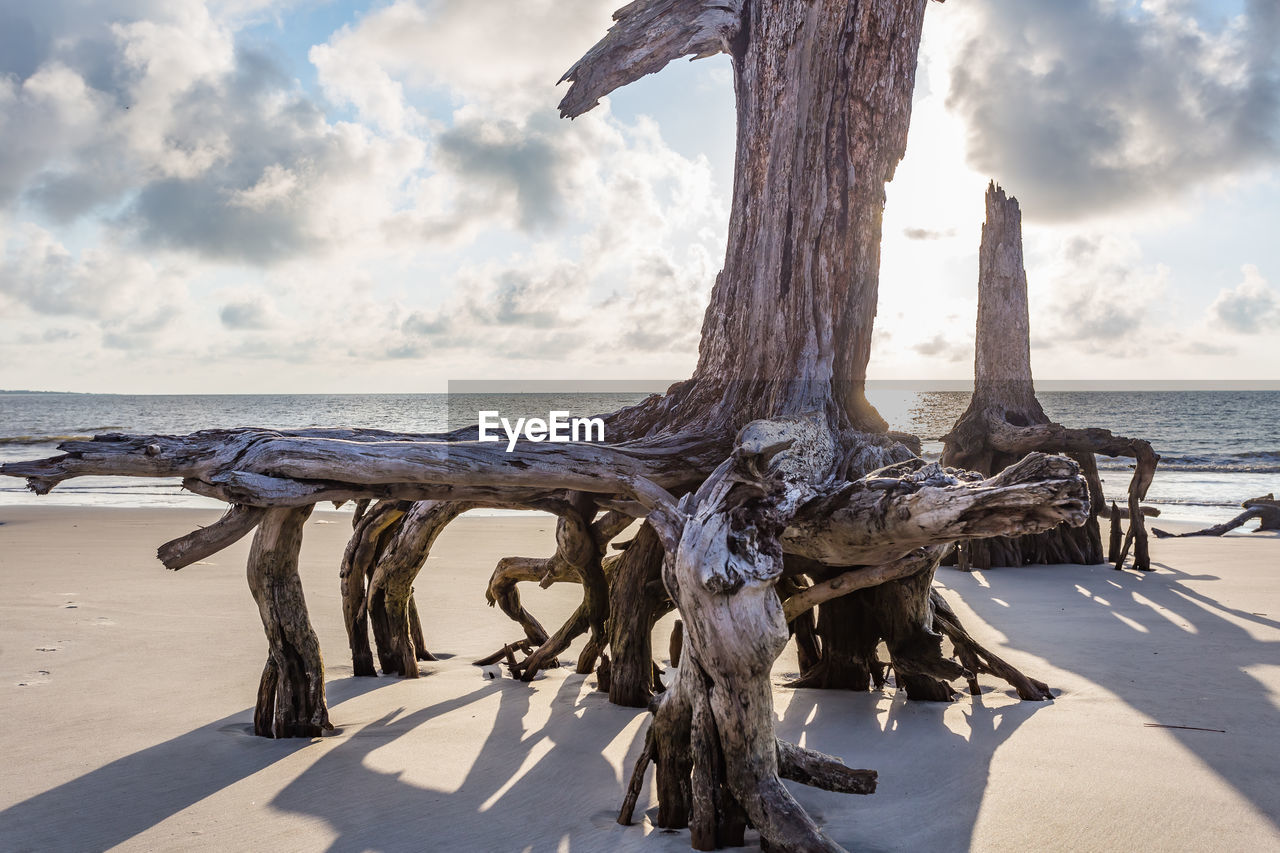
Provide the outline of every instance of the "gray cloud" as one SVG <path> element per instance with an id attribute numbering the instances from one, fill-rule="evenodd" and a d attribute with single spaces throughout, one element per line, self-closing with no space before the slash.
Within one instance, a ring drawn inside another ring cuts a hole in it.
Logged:
<path id="1" fill-rule="evenodd" d="M 1205 180 L 1275 161 L 1280 146 L 1280 64 L 1274 46 L 1280 35 L 1280 5 L 1271 0 L 1248 0 L 1243 25 L 1214 33 L 1193 26 L 1179 3 L 1150 9 L 1091 0 L 1033 4 L 1018 0 L 972 0 L 980 25 L 953 65 L 948 105 L 965 117 L 969 131 L 968 156 L 971 166 L 1017 188 L 1029 218 L 1067 221 L 1102 210 L 1133 206 L 1169 196 Z"/>
<path id="2" fill-rule="evenodd" d="M 269 328 L 272 324 L 271 312 L 260 302 L 249 300 L 227 303 L 220 310 L 219 314 L 222 324 L 229 329 L 240 330 L 256 330 Z"/>
<path id="3" fill-rule="evenodd" d="M 357 165 L 348 161 L 340 143 L 330 136 L 321 109 L 292 88 L 292 84 L 270 59 L 253 51 L 237 50 L 234 74 L 195 86 L 173 106 L 171 145 L 190 151 L 216 146 L 228 151 L 195 176 L 154 180 L 144 186 L 122 220 L 134 228 L 144 244 L 193 251 L 208 258 L 266 264 L 295 255 L 317 245 L 309 231 L 306 185 L 339 176 Z M 302 182 L 301 190 L 256 201 L 246 198 L 272 170 Z"/>
<path id="4" fill-rule="evenodd" d="M 972 356 L 972 343 L 968 341 L 964 344 L 958 343 L 943 333 L 938 333 L 929 339 L 911 346 L 912 351 L 926 357 L 940 356 L 951 362 L 960 362 L 967 356 Z"/>
<path id="5" fill-rule="evenodd" d="M 406 318 L 401 325 L 401 331 L 409 335 L 422 337 L 440 335 L 446 333 L 449 328 L 449 321 L 443 316 L 429 317 L 423 312 L 415 311 Z"/>
<path id="6" fill-rule="evenodd" d="M 145 247 L 188 251 L 209 259 L 265 265 L 322 248 L 326 219 L 322 209 L 328 192 L 367 177 L 371 167 L 368 141 L 327 123 L 323 111 L 267 53 L 233 44 L 233 34 L 213 22 L 181 19 L 182 9 L 152 0 L 105 0 L 86 10 L 62 0 L 18 4 L 0 0 L 0 71 L 0 103 L 0 137 L 6 141 L 0 160 L 0 209 L 21 198 L 61 225 L 110 209 L 114 224 Z M 264 192 L 266 177 L 284 178 L 289 191 Z M 14 55 L 4 48 L 20 35 L 28 47 Z"/>
<path id="7" fill-rule="evenodd" d="M 0 74 L 14 74 L 21 80 L 33 73 L 48 53 L 50 46 L 50 39 L 47 32 L 36 29 L 34 23 L 17 10 L 18 3 L 13 0 L 4 0 L 0 5 Z"/>
<path id="8" fill-rule="evenodd" d="M 1062 345 L 1073 345 L 1086 351 L 1125 355 L 1144 350 L 1143 342 L 1163 304 L 1168 272 L 1165 267 L 1144 265 L 1141 253 L 1133 243 L 1107 235 L 1075 236 L 1063 242 L 1054 256 L 1032 264 L 1029 270 L 1032 308 L 1031 325 L 1034 349 L 1056 348 Z"/>
<path id="9" fill-rule="evenodd" d="M 545 229 L 558 223 L 562 216 L 564 173 L 570 164 L 568 156 L 557 143 L 566 130 L 535 121 L 525 129 L 505 120 L 474 120 L 443 131 L 437 138 L 437 154 L 441 165 L 458 175 L 466 183 L 468 196 L 475 200 L 480 190 L 499 194 L 514 193 L 518 224 L 525 230 Z M 490 203 L 482 201 L 478 206 L 487 207 Z"/>
<path id="10" fill-rule="evenodd" d="M 1253 334 L 1274 329 L 1280 321 L 1280 298 L 1264 281 L 1255 266 L 1245 266 L 1244 271 L 1244 281 L 1234 288 L 1221 291 L 1209 309 L 1211 320 L 1231 331 L 1247 334 Z"/>
<path id="11" fill-rule="evenodd" d="M 1234 355 L 1238 350 L 1233 346 L 1200 340 L 1193 340 L 1180 347 L 1182 351 L 1193 355 L 1208 356 Z"/>
<path id="12" fill-rule="evenodd" d="M 904 236 L 911 240 L 922 241 L 943 239 L 955 235 L 955 229 L 935 230 L 918 227 L 908 227 L 903 229 Z"/>

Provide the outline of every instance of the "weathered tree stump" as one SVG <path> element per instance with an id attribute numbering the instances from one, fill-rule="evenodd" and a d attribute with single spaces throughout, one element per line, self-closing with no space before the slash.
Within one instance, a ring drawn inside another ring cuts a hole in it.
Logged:
<path id="1" fill-rule="evenodd" d="M 1023 261 L 1020 209 L 1018 203 L 993 182 L 988 187 L 980 253 L 974 391 L 970 404 L 944 439 L 943 464 L 993 474 L 1032 451 L 1063 453 L 1078 461 L 1089 483 L 1091 510 L 1087 524 L 1076 528 L 1061 526 L 1040 534 L 966 542 L 964 558 L 969 568 L 1059 563 L 1094 564 L 1104 562 L 1098 516 L 1105 504 L 1094 454 L 1134 457 L 1138 465 L 1129 488 L 1130 536 L 1138 542 L 1134 568 L 1150 569 L 1140 503 L 1145 496 L 1159 459 L 1147 441 L 1116 436 L 1104 429 L 1069 429 L 1049 421 L 1034 393 L 1030 362 L 1030 337 L 1026 273 Z M 1127 545 L 1113 556 L 1119 569 L 1127 552 Z"/>
<path id="2" fill-rule="evenodd" d="M 424 437 L 371 430 L 212 430 L 185 436 L 106 436 L 62 445 L 63 457 L 0 466 L 41 493 L 79 475 L 179 476 L 192 491 L 263 511 L 250 572 L 272 649 L 258 708 L 262 733 L 307 736 L 326 728 L 322 670 L 296 575 L 297 546 L 308 507 L 323 501 L 366 501 L 342 571 L 353 657 L 366 672 L 374 666 L 363 619 L 386 628 L 377 647 L 384 669 L 410 674 L 423 644 L 414 635 L 410 585 L 433 536 L 461 504 L 550 510 L 558 514 L 556 555 L 541 566 L 541 581 L 572 577 L 584 586 L 583 605 L 551 638 L 519 604 L 512 585 L 534 566 L 501 563 L 490 594 L 525 627 L 525 638 L 498 651 L 525 678 L 550 665 L 575 635 L 591 632 L 580 671 L 608 649 L 610 689 L 632 702 L 652 688 L 652 652 L 645 640 L 665 593 L 679 608 L 684 634 L 675 681 L 657 700 L 642 759 L 631 779 L 620 819 L 629 819 L 647 763 L 655 763 L 659 825 L 689 828 L 697 847 L 739 843 L 748 820 L 769 850 L 839 850 L 791 796 L 781 778 L 853 794 L 873 791 L 876 776 L 775 737 L 770 671 L 794 624 L 801 633 L 815 604 L 820 616 L 806 640 L 814 668 L 851 653 L 876 677 L 862 637 L 844 641 L 839 609 L 857 603 L 866 632 L 885 639 L 896 681 L 914 698 L 949 698 L 950 681 L 988 670 L 1015 682 L 1023 677 L 971 642 L 928 589 L 938 559 L 954 541 L 1034 534 L 1088 520 L 1088 464 L 1035 451 L 987 475 L 926 463 L 887 429 L 863 393 L 876 305 L 884 187 L 904 153 L 925 0 L 637 0 L 617 12 L 615 26 L 569 73 L 562 115 L 579 116 L 614 89 L 686 55 L 729 54 L 736 81 L 738 150 L 727 254 L 705 315 L 697 367 L 691 379 L 607 418 L 608 444 L 523 443 L 513 450 L 476 439 L 475 428 Z M 662 550 L 662 592 L 652 581 L 657 548 L 639 537 L 619 556 L 603 559 L 615 514 L 645 519 Z M 944 656 L 943 634 L 952 638 L 959 662 Z M 1044 698 L 1038 682 L 1028 679 L 1027 698 Z M 784 582 L 789 562 L 804 569 Z"/>

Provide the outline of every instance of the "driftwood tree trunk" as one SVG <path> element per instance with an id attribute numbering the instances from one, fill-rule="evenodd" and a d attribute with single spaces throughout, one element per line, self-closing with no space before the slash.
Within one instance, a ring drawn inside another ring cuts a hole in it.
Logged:
<path id="1" fill-rule="evenodd" d="M 1129 489 L 1130 537 L 1138 542 L 1135 568 L 1150 569 L 1140 502 L 1145 497 L 1159 458 L 1145 441 L 1115 436 L 1103 429 L 1069 429 L 1050 422 L 1035 395 L 1031 370 L 1027 279 L 1023 260 L 1020 209 L 1017 201 L 992 182 L 988 187 L 980 253 L 974 391 L 969 407 L 944 438 L 943 464 L 993 474 L 1032 451 L 1063 453 L 1078 461 L 1089 483 L 1091 509 L 1088 521 L 1078 528 L 1061 526 L 1040 534 L 963 543 L 963 558 L 970 568 L 1056 563 L 1093 564 L 1104 562 L 1098 516 L 1105 505 L 1094 454 L 1134 457 L 1138 466 Z M 1122 564 L 1127 545 L 1118 557 L 1117 568 Z"/>
<path id="2" fill-rule="evenodd" d="M 387 628 L 377 643 L 384 670 L 417 671 L 410 586 L 435 533 L 463 504 L 548 509 L 559 514 L 556 555 L 545 561 L 500 563 L 489 595 L 523 626 L 526 638 L 499 651 L 526 678 L 553 661 L 575 635 L 592 633 L 580 670 L 611 645 L 610 687 L 631 704 L 655 688 L 647 635 L 666 595 L 681 611 L 683 634 L 677 679 L 657 700 L 642 759 L 631 778 L 620 820 L 629 821 L 648 763 L 655 764 L 660 826 L 688 828 L 698 849 L 740 843 L 748 821 L 771 850 L 839 850 L 794 800 L 781 779 L 848 793 L 872 792 L 875 772 L 848 769 L 831 757 L 779 741 L 774 735 L 771 669 L 794 626 L 818 623 L 806 640 L 813 663 L 850 659 L 857 675 L 884 678 L 867 637 L 884 638 L 896 680 L 915 698 L 947 698 L 952 680 L 992 671 L 1039 699 L 1045 691 L 972 642 L 929 588 L 933 570 L 952 542 L 1035 533 L 1088 519 L 1088 489 L 1079 464 L 1036 452 L 989 476 L 926 464 L 892 436 L 863 394 L 877 295 L 883 188 L 904 152 L 925 0 L 637 0 L 616 13 L 615 27 L 569 72 L 563 115 L 579 116 L 609 92 L 680 57 L 727 53 L 733 63 L 738 120 L 738 150 L 727 254 L 704 319 L 698 365 L 691 379 L 608 418 L 609 445 L 526 443 L 512 451 L 475 440 L 475 428 L 430 437 L 365 430 L 208 431 L 185 436 L 111 436 L 63 445 L 64 457 L 0 467 L 40 492 L 78 475 L 181 476 L 190 490 L 262 511 L 250 572 L 272 649 L 258 710 L 272 709 L 274 734 L 310 735 L 326 726 L 319 655 L 296 580 L 296 548 L 308 507 L 323 501 L 382 501 L 363 514 L 343 565 L 344 603 L 357 668 L 373 671 L 365 620 Z M 583 606 L 551 637 L 518 603 L 514 582 L 571 579 L 583 584 Z M 648 525 L 622 555 L 603 560 L 614 525 L 644 515 Z M 170 543 L 177 553 L 195 552 L 246 524 L 239 516 L 203 539 Z M 854 610 L 861 626 L 849 640 L 841 612 Z M 942 636 L 951 637 L 959 662 L 945 657 Z M 660 549 L 662 589 L 653 583 Z"/>
<path id="3" fill-rule="evenodd" d="M 268 641 L 269 655 L 261 678 L 254 718 L 255 734 L 268 737 L 313 737 L 333 728 L 329 721 L 324 691 L 324 672 L 319 643 L 310 623 L 298 574 L 298 557 L 304 525 L 311 512 L 310 506 L 290 509 L 275 509 L 265 512 L 255 535 L 248 560 L 248 583 L 258 606 Z"/>

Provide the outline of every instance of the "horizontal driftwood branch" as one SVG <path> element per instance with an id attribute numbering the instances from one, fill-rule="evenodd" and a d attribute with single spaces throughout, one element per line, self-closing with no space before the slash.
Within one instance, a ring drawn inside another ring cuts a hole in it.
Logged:
<path id="1" fill-rule="evenodd" d="M 1243 501 L 1242 506 L 1245 511 L 1226 522 L 1196 531 L 1178 534 L 1171 533 L 1160 529 L 1153 529 L 1153 533 L 1159 538 L 1169 538 L 1211 536 L 1221 536 L 1243 525 L 1254 518 L 1260 519 L 1259 531 L 1280 530 L 1280 501 L 1276 501 L 1271 493 L 1263 496 Z"/>
<path id="2" fill-rule="evenodd" d="M 713 442 L 687 437 L 633 445 L 523 443 L 508 454 L 503 443 L 456 440 L 385 439 L 368 431 L 281 431 L 243 429 L 202 431 L 185 436 L 135 436 L 111 434 L 59 445 L 64 455 L 48 459 L 0 465 L 0 474 L 27 478 L 30 489 L 42 495 L 64 480 L 85 474 L 185 478 L 191 488 L 245 505 L 288 506 L 371 497 L 377 498 L 466 500 L 485 496 L 464 490 L 470 488 L 526 489 L 545 492 L 563 489 L 634 497 L 626 483 L 646 480 L 665 489 L 698 483 L 718 464 Z M 428 488 L 411 495 L 411 486 L 444 486 L 447 495 Z"/>
<path id="3" fill-rule="evenodd" d="M 1033 453 L 993 477 L 984 480 L 931 463 L 907 474 L 898 465 L 845 485 L 802 506 L 781 538 L 785 552 L 831 565 L 874 565 L 898 560 L 918 548 L 961 540 L 1042 532 L 1064 522 L 1075 527 L 1087 521 L 1089 508 L 1087 485 L 1076 462 L 1064 457 Z"/>
<path id="4" fill-rule="evenodd" d="M 1035 451 L 1050 452 L 1090 452 L 1113 457 L 1142 458 L 1151 454 L 1150 444 L 1144 440 L 1116 436 L 1108 430 L 1099 428 L 1073 429 L 1054 423 L 1017 426 L 998 418 L 988 418 L 989 442 L 995 448 L 1010 454 L 1023 454 Z"/>
<path id="5" fill-rule="evenodd" d="M 325 431 L 323 435 L 245 429 L 201 432 L 186 436 L 101 436 L 93 441 L 64 443 L 62 457 L 0 465 L 0 474 L 26 477 L 32 489 L 43 494 L 63 480 L 82 475 L 181 476 L 191 490 L 244 506 L 283 507 L 371 497 L 410 500 L 465 500 L 479 505 L 536 508 L 568 489 L 670 508 L 671 495 L 707 478 L 718 462 L 728 466 L 716 444 L 688 436 L 664 437 L 652 445 L 527 444 L 509 454 L 493 443 L 390 440 L 356 431 Z M 797 472 L 785 473 L 793 460 L 818 465 L 813 481 L 821 483 L 836 456 L 800 418 L 790 424 L 802 445 L 768 446 L 766 427 L 759 437 L 744 431 L 781 472 L 782 504 L 794 506 L 794 516 L 780 541 L 787 552 L 839 567 L 895 562 L 918 548 L 964 539 L 1037 533 L 1064 521 L 1076 526 L 1087 518 L 1087 490 L 1076 463 L 1066 458 L 1035 453 L 988 480 L 915 460 L 881 470 L 856 481 L 809 486 Z"/>
<path id="6" fill-rule="evenodd" d="M 160 545 L 156 555 L 167 569 L 177 570 L 193 564 L 220 551 L 234 543 L 257 527 L 266 513 L 266 509 L 233 504 L 216 523 Z"/>
<path id="7" fill-rule="evenodd" d="M 741 28 L 744 0 L 636 0 L 614 13 L 615 22 L 604 38 L 566 72 L 559 82 L 573 81 L 560 106 L 561 117 L 577 117 L 595 107 L 601 97 L 648 74 L 657 72 L 674 60 L 686 55 L 696 59 L 730 51 L 732 43 Z"/>
<path id="8" fill-rule="evenodd" d="M 942 545 L 921 549 L 897 560 L 879 565 L 858 567 L 828 580 L 817 583 L 787 597 L 783 603 L 784 617 L 789 623 L 803 613 L 824 602 L 845 595 L 856 590 L 878 585 L 896 579 L 908 577 L 935 565 L 950 546 Z"/>
<path id="9" fill-rule="evenodd" d="M 227 502 L 273 508 L 297 507 L 331 502 L 338 504 L 348 501 L 370 500 L 415 501 L 463 501 L 480 503 L 492 508 L 537 508 L 540 503 L 563 498 L 566 490 L 551 490 L 408 483 L 386 484 L 349 484 L 331 481 L 287 479 L 237 471 L 210 476 L 209 481 L 193 478 L 183 479 L 183 487 L 193 493 Z"/>
<path id="10" fill-rule="evenodd" d="M 846 766 L 840 759 L 777 739 L 777 759 L 779 776 L 805 785 L 839 793 L 862 794 L 875 793 L 878 775 L 875 770 L 853 769 Z"/>

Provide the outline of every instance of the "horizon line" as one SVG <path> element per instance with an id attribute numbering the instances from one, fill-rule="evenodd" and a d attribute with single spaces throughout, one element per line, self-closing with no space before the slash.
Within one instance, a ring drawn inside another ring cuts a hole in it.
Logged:
<path id="1" fill-rule="evenodd" d="M 91 391 L 53 389 L 0 389 L 0 394 L 53 394 L 99 396 L 378 396 L 400 395 L 404 396 L 461 394 L 578 393 L 624 394 L 663 393 L 672 385 L 683 380 L 508 380 L 451 380 L 444 390 L 423 390 L 370 391 L 222 391 L 214 392 L 184 391 L 177 392 Z M 1240 379 L 1220 380 L 1186 379 L 1033 379 L 1036 391 L 1280 391 L 1280 379 Z M 924 392 L 972 392 L 972 379 L 867 379 L 867 390 L 904 390 Z"/>

